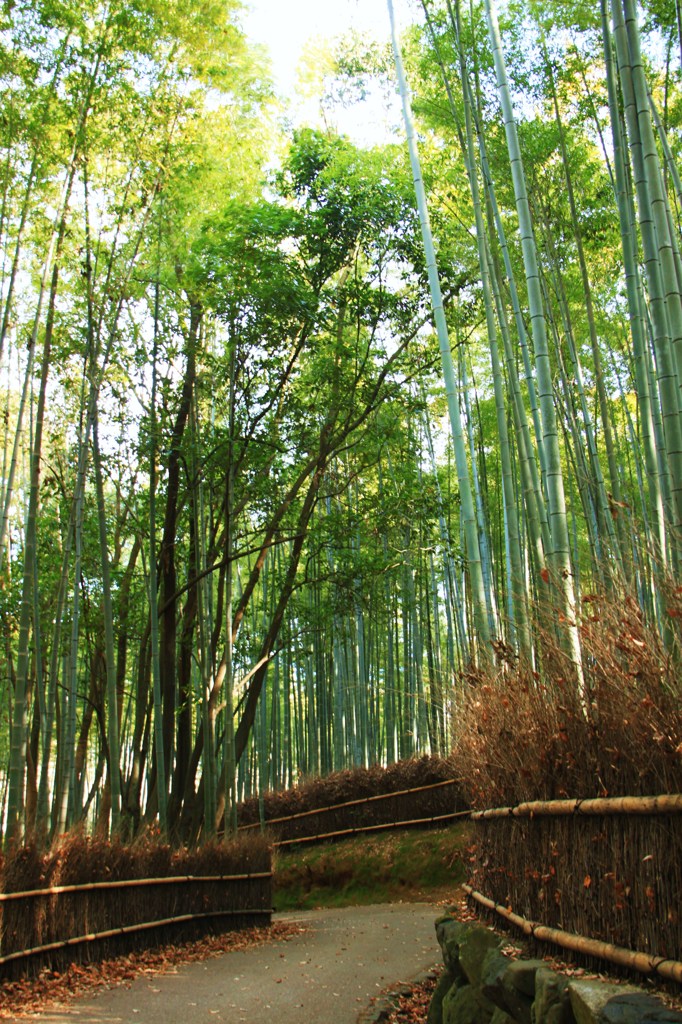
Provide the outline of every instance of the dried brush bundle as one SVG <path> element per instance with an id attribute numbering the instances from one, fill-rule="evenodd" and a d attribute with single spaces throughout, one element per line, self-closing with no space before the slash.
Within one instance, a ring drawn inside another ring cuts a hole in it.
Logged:
<path id="1" fill-rule="evenodd" d="M 670 636 L 664 639 L 656 628 L 648 624 L 634 600 L 592 593 L 583 598 L 579 622 L 583 657 L 584 689 L 578 685 L 575 670 L 555 634 L 542 633 L 537 668 L 517 661 L 477 671 L 475 685 L 468 686 L 456 719 L 453 757 L 464 793 L 476 808 L 515 804 L 530 799 L 581 798 L 611 795 L 643 795 L 680 791 L 682 784 L 682 668 L 678 638 L 679 618 L 669 614 Z"/>

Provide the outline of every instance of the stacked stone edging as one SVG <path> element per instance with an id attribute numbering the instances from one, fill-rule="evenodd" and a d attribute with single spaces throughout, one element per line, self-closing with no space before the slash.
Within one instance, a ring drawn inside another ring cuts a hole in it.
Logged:
<path id="1" fill-rule="evenodd" d="M 571 979 L 552 969 L 543 960 L 513 960 L 501 953 L 506 941 L 491 929 L 475 922 L 460 921 L 449 914 L 436 921 L 436 933 L 442 951 L 445 971 L 434 993 L 426 1024 L 682 1024 L 682 1014 L 667 1008 L 658 1000 L 635 986 L 593 980 Z"/>

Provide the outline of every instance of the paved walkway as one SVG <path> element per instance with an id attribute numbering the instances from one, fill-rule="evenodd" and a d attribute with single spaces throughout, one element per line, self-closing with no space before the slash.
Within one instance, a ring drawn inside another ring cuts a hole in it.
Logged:
<path id="1" fill-rule="evenodd" d="M 172 973 L 139 977 L 128 987 L 100 990 L 77 1000 L 66 1010 L 41 1014 L 34 1019 L 41 1024 L 251 1024 L 355 1024 L 382 991 L 401 982 L 410 982 L 440 961 L 434 926 L 439 910 L 430 903 L 401 903 L 276 915 L 276 920 L 300 922 L 307 930 L 293 938 L 180 967 Z"/>

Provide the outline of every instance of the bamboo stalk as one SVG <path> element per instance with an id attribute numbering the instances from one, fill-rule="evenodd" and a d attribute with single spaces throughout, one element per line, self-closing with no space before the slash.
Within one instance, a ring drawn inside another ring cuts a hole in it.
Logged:
<path id="1" fill-rule="evenodd" d="M 243 909 L 241 910 L 226 910 L 203 912 L 195 914 L 187 914 L 169 918 L 110 929 L 106 931 L 88 934 L 54 942 L 30 949 L 15 952 L 0 957 L 0 965 L 23 958 L 60 949 L 79 944 L 152 929 L 191 921 L 218 917 L 272 915 L 272 908 Z"/>
<path id="2" fill-rule="evenodd" d="M 320 840 L 330 838 L 350 835 L 414 825 L 437 822 L 470 815 L 470 811 L 466 810 L 437 816 L 366 826 L 362 826 L 316 835 L 309 835 L 292 839 L 277 841 L 272 845 L 278 847 Z"/>
<path id="3" fill-rule="evenodd" d="M 387 0 L 395 67 L 401 97 L 406 136 L 419 215 L 433 313 L 439 345 L 459 485 L 462 510 L 461 519 L 465 537 L 465 550 L 469 573 L 475 625 L 482 661 L 487 660 L 490 635 L 487 612 L 487 595 L 483 574 L 473 495 L 458 397 L 461 390 L 461 383 L 456 380 L 434 244 L 430 224 L 426 194 L 422 173 L 408 87 L 404 72 L 392 0 Z"/>
<path id="4" fill-rule="evenodd" d="M 540 924 L 529 920 L 496 903 L 475 890 L 465 883 L 462 888 L 472 898 L 485 907 L 494 911 L 511 923 L 522 929 L 525 934 L 541 941 L 550 942 L 572 951 L 606 960 L 611 963 L 649 975 L 657 974 L 666 979 L 682 983 L 682 962 L 637 951 L 629 950 L 604 941 L 593 939 Z"/>
<path id="5" fill-rule="evenodd" d="M 532 817 L 536 815 L 564 816 L 576 814 L 591 815 L 626 814 L 660 814 L 682 812 L 682 794 L 665 794 L 657 796 L 646 796 L 557 800 L 524 802 L 512 807 L 503 807 L 473 812 L 471 816 L 472 820 L 479 821 L 505 817 Z"/>
<path id="6" fill-rule="evenodd" d="M 35 890 L 0 893 L 0 903 L 18 899 L 67 893 L 123 888 L 180 883 L 204 882 L 208 883 L 238 881 L 244 881 L 274 877 L 272 872 L 255 872 L 232 875 L 195 876 L 191 875 L 166 876 L 159 878 L 131 879 L 67 885 Z"/>
<path id="7" fill-rule="evenodd" d="M 405 789 L 352 800 L 328 806 L 297 813 L 292 815 L 269 819 L 266 824 L 270 825 L 299 819 L 316 814 L 328 812 L 342 808 L 360 805 L 375 801 L 422 792 L 455 784 L 458 780 L 452 779 L 412 789 Z M 259 822 L 239 826 L 239 831 L 261 827 Z"/>

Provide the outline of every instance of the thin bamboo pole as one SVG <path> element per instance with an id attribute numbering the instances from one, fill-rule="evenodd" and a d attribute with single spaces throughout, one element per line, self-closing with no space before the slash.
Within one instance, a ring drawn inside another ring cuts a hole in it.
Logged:
<path id="1" fill-rule="evenodd" d="M 559 591 L 560 608 L 569 624 L 567 632 L 568 653 L 572 660 L 585 715 L 589 717 L 589 706 L 582 667 L 580 636 L 575 621 L 575 596 L 572 581 L 569 534 L 553 387 L 552 369 L 547 334 L 536 245 L 530 211 L 523 163 L 495 8 L 493 0 L 485 0 L 485 9 L 502 112 L 519 225 L 540 403 L 546 461 L 546 476 L 551 544 L 549 559 L 555 578 L 552 583 Z"/>
<path id="2" fill-rule="evenodd" d="M 110 929 L 102 932 L 92 933 L 46 944 L 30 949 L 15 952 L 0 957 L 0 965 L 10 962 L 88 942 L 95 941 L 157 928 L 166 927 L 173 924 L 186 923 L 190 921 L 221 917 L 238 917 L 266 915 L 270 917 L 272 913 L 272 908 L 250 908 L 244 909 L 217 910 L 193 914 L 188 914 Z"/>
<path id="3" fill-rule="evenodd" d="M 395 829 L 415 825 L 440 822 L 470 815 L 469 810 L 442 815 L 366 826 L 360 826 L 352 828 L 334 831 L 317 835 L 311 835 L 285 840 L 277 841 L 273 844 L 276 848 L 308 842 L 314 842 L 319 840 L 390 829 Z"/>
<path id="4" fill-rule="evenodd" d="M 475 159 L 473 115 L 469 92 L 464 84 L 469 78 L 463 46 L 459 43 L 460 74 L 463 86 L 466 138 L 464 156 L 474 209 L 477 243 L 493 381 L 504 500 L 509 542 L 505 545 L 510 565 L 509 583 L 511 616 L 510 620 L 511 640 L 517 630 L 520 650 L 526 657 L 530 656 L 531 645 L 527 611 L 527 601 L 518 522 L 515 503 L 510 442 L 508 433 L 505 396 L 492 290 L 484 221 Z M 456 6 L 456 21 L 459 41 L 461 36 L 459 1 Z"/>
<path id="5" fill-rule="evenodd" d="M 157 391 L 157 362 L 159 335 L 159 284 L 157 279 L 155 286 L 151 398 L 150 408 L 151 422 L 149 435 L 149 476 L 150 480 L 148 532 L 149 544 L 149 566 L 148 583 L 151 629 L 151 650 L 154 720 L 154 748 L 156 756 L 156 797 L 160 829 L 165 835 L 168 827 L 167 810 L 167 784 L 162 725 L 162 707 L 159 650 L 159 630 L 156 549 L 156 504 L 155 499 L 156 485 L 157 427 L 156 411 Z"/>
<path id="6" fill-rule="evenodd" d="M 486 594 L 483 576 L 472 491 L 458 400 L 458 388 L 454 370 L 448 330 L 444 309 L 435 251 L 430 225 L 424 184 L 422 176 L 408 89 L 403 67 L 392 2 L 387 0 L 396 72 L 402 104 L 404 121 L 418 207 L 435 323 L 439 342 L 448 408 L 459 482 L 462 508 L 462 520 L 465 532 L 467 561 L 470 577 L 476 634 L 480 655 L 485 661 L 489 655 L 490 630 L 488 624 Z"/>
<path id="7" fill-rule="evenodd" d="M 470 886 L 465 884 L 461 887 L 470 897 L 483 906 L 494 911 L 511 923 L 522 929 L 525 934 L 535 939 L 552 943 L 581 954 L 601 958 L 619 966 L 629 968 L 648 975 L 657 974 L 664 978 L 682 983 L 682 962 L 641 952 L 629 950 L 610 943 L 578 935 L 531 921 L 498 904 L 476 891 Z"/>
<path id="8" fill-rule="evenodd" d="M 648 103 L 640 121 L 638 113 L 631 54 L 621 5 L 614 0 L 611 3 L 617 59 L 638 205 L 638 216 L 649 297 L 661 408 L 665 437 L 665 455 L 671 477 L 671 493 L 674 504 L 672 515 L 673 526 L 679 526 L 682 521 L 682 428 L 680 422 L 678 363 L 674 350 L 666 302 L 666 284 L 663 276 L 653 208 L 654 201 L 661 205 L 660 182 L 654 178 L 654 161 L 647 162 L 641 131 L 647 132 L 646 119 L 649 115 Z M 678 559 L 677 543 L 671 543 L 671 551 L 674 565 Z M 655 195 L 651 194 L 652 183 Z M 670 277 L 673 270 L 668 267 Z M 632 254 L 626 253 L 626 259 Z"/>
<path id="9" fill-rule="evenodd" d="M 203 876 L 189 875 L 167 876 L 156 878 L 150 878 L 119 880 L 111 880 L 81 884 L 71 884 L 46 888 L 6 893 L 0 893 L 0 903 L 14 900 L 78 892 L 85 892 L 168 884 L 189 883 L 206 883 L 259 880 L 273 877 L 273 871 L 266 872 L 252 872 L 227 875 L 213 875 Z"/>
<path id="10" fill-rule="evenodd" d="M 639 405 L 640 443 L 643 448 L 649 495 L 649 512 L 652 529 L 646 535 L 654 545 L 654 557 L 664 565 L 667 557 L 666 525 L 661 480 L 653 419 L 657 405 L 655 393 L 651 391 L 648 379 L 644 320 L 642 314 L 642 293 L 634 225 L 634 211 L 629 193 L 625 161 L 625 142 L 621 128 L 613 51 L 606 0 L 600 2 L 605 71 L 613 142 L 613 160 L 615 172 L 615 195 L 617 201 L 634 362 L 633 366 Z"/>
<path id="11" fill-rule="evenodd" d="M 302 812 L 292 815 L 269 819 L 266 824 L 270 825 L 295 820 L 311 816 L 315 814 L 324 813 L 352 806 L 357 806 L 398 796 L 410 795 L 416 793 L 423 792 L 455 784 L 458 780 L 452 779 L 412 789 L 406 789 L 375 795 Z M 255 823 L 240 826 L 239 831 L 260 827 L 260 823 Z"/>
<path id="12" fill-rule="evenodd" d="M 682 794 L 665 794 L 656 796 L 632 796 L 586 799 L 573 799 L 523 802 L 513 807 L 504 807 L 472 812 L 472 820 L 479 821 L 505 817 L 533 817 L 537 815 L 566 816 L 575 814 L 590 815 L 631 814 L 665 814 L 682 812 Z"/>
<path id="13" fill-rule="evenodd" d="M 546 46 L 546 39 L 542 30 L 542 52 L 550 87 L 558 135 L 573 234 L 583 289 L 584 305 L 594 369 L 594 383 L 596 388 L 608 465 L 610 489 L 616 504 L 622 500 L 609 406 L 604 377 L 594 309 L 592 284 L 587 265 L 570 164 L 566 135 L 560 110 L 558 93 L 552 66 Z M 616 525 L 620 529 L 618 543 L 624 558 L 627 550 L 624 528 L 620 519 Z M 590 452 L 597 478 L 601 475 L 599 463 Z M 572 344 L 575 351 L 574 362 L 579 368 L 577 352 Z M 598 487 L 603 491 L 603 482 L 597 479 Z M 581 382 L 581 400 L 585 397 Z M 607 527 L 611 519 L 610 514 L 606 520 Z"/>

